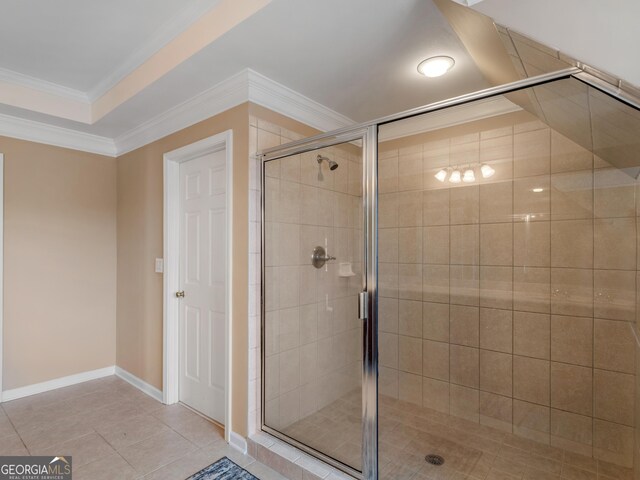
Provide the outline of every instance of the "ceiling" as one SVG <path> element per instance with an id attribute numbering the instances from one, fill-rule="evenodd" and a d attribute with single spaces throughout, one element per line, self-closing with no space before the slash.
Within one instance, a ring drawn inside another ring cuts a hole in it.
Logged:
<path id="1" fill-rule="evenodd" d="M 215 4 L 216 0 L 107 0 L 58 0 L 54 1 L 28 0 L 3 0 L 0 9 L 0 44 L 11 48 L 0 48 L 0 67 L 16 73 L 85 93 L 96 91 L 103 81 L 117 73 L 122 66 L 154 52 L 150 50 L 167 42 Z"/>
<path id="2" fill-rule="evenodd" d="M 5 0 L 0 7 L 0 45 L 12 45 L 0 50 L 0 135 L 35 130 L 27 127 L 68 129 L 46 131 L 47 139 L 56 132 L 85 134 L 84 140 L 113 145 L 107 150 L 115 155 L 210 116 L 243 101 L 254 101 L 323 129 L 371 119 L 491 86 L 433 0 L 322 0 L 141 0 L 131 1 L 61 0 L 46 3 L 35 0 Z M 552 0 L 524 1 L 506 8 L 506 0 L 463 1 L 483 12 L 492 14 L 503 24 L 527 34 L 526 27 L 554 39 L 543 19 L 530 13 L 540 4 L 547 8 Z M 429 79 L 417 74 L 416 67 L 420 60 L 439 53 L 454 57 L 457 65 L 445 77 Z M 523 19 L 534 19 L 529 26 Z M 118 145 L 126 140 L 127 148 Z"/>

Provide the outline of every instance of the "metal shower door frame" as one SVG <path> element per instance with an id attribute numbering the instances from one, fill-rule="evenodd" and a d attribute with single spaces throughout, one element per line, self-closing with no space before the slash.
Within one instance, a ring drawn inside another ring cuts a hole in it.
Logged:
<path id="1" fill-rule="evenodd" d="M 370 205 L 375 205 L 377 190 L 377 178 L 375 166 L 377 165 L 377 126 L 353 128 L 339 135 L 298 141 L 290 145 L 259 153 L 261 164 L 261 321 L 261 386 L 265 385 L 265 270 L 265 195 L 266 164 L 270 161 L 327 147 L 357 141 L 362 141 L 363 162 L 362 177 L 362 218 L 363 236 L 362 241 L 364 270 L 361 276 L 362 283 L 360 291 L 366 296 L 366 316 L 363 320 L 362 408 L 363 417 L 362 426 L 362 473 L 341 462 L 292 438 L 265 424 L 265 399 L 264 388 L 261 389 L 261 429 L 279 439 L 284 441 L 350 475 L 362 479 L 377 478 L 377 297 L 377 261 L 376 246 L 377 212 Z"/>
<path id="2" fill-rule="evenodd" d="M 367 319 L 363 333 L 362 410 L 363 417 L 362 460 L 363 473 L 357 472 L 326 455 L 296 441 L 264 425 L 264 387 L 261 391 L 262 413 L 261 425 L 262 430 L 358 478 L 369 480 L 378 480 L 378 343 L 377 339 L 378 313 L 378 195 L 377 175 L 378 131 L 381 125 L 499 95 L 505 94 L 559 80 L 573 78 L 604 92 L 624 103 L 640 109 L 640 97 L 606 80 L 608 76 L 590 67 L 576 66 L 524 79 L 423 106 L 356 125 L 343 128 L 265 150 L 259 153 L 261 160 L 261 187 L 262 252 L 264 252 L 264 181 L 265 162 L 295 154 L 356 140 L 363 140 L 363 195 L 364 259 L 365 271 L 362 288 L 367 296 Z M 264 329 L 265 259 L 262 253 L 261 341 L 264 346 Z M 262 385 L 264 386 L 264 347 L 262 352 Z"/>

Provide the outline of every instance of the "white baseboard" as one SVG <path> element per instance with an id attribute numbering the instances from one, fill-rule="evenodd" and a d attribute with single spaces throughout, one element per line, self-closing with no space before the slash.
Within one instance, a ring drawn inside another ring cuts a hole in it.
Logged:
<path id="1" fill-rule="evenodd" d="M 246 454 L 248 449 L 247 441 L 244 437 L 239 434 L 235 432 L 231 431 L 229 438 L 229 445 L 241 452 L 242 454 Z"/>
<path id="2" fill-rule="evenodd" d="M 4 391 L 2 392 L 1 399 L 4 402 L 21 398 L 73 385 L 84 382 L 109 376 L 114 374 L 117 367 L 111 366 L 103 368 L 80 373 L 59 378 L 39 383 Z"/>
<path id="3" fill-rule="evenodd" d="M 163 393 L 155 387 L 142 380 L 136 376 L 118 366 L 115 366 L 115 375 L 119 377 L 148 395 L 159 402 L 163 403 Z"/>

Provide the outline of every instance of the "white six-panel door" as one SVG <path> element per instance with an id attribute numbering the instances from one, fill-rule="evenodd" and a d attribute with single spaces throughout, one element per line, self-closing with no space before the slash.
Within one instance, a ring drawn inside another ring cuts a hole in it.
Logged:
<path id="1" fill-rule="evenodd" d="M 226 156 L 223 150 L 180 163 L 180 289 L 185 294 L 180 300 L 179 331 L 179 400 L 223 425 L 225 416 L 225 309 L 226 289 L 225 285 L 226 237 Z"/>

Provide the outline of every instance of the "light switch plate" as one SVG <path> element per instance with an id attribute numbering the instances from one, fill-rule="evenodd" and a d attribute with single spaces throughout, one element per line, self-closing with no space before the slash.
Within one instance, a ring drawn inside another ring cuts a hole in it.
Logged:
<path id="1" fill-rule="evenodd" d="M 155 272 L 158 273 L 163 273 L 164 267 L 164 263 L 163 258 L 156 258 L 155 261 Z"/>

